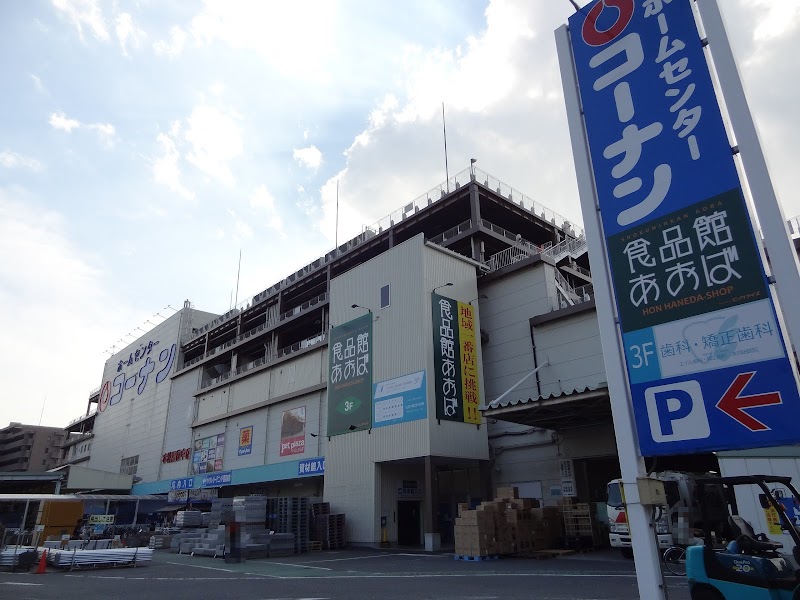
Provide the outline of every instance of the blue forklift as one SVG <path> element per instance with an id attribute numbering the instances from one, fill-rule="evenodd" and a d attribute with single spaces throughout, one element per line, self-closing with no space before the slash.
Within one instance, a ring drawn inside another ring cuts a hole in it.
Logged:
<path id="1" fill-rule="evenodd" d="M 787 506 L 800 506 L 800 498 L 789 477 L 761 475 L 706 478 L 696 480 L 696 497 L 703 515 L 704 544 L 687 548 L 686 557 L 686 571 L 692 600 L 800 600 L 800 531 L 794 509 L 787 512 Z M 768 539 L 763 533 L 756 533 L 751 525 L 740 516 L 734 492 L 735 486 L 757 486 L 759 502 L 764 510 L 774 509 L 779 517 L 781 529 L 789 534 L 794 546 L 786 553 L 782 543 Z M 713 505 L 724 498 L 729 516 L 724 526 L 712 530 L 713 515 L 719 507 Z"/>

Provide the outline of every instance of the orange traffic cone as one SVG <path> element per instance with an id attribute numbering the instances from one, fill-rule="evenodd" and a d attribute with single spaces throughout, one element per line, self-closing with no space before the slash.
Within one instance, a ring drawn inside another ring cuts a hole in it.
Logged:
<path id="1" fill-rule="evenodd" d="M 40 560 L 37 568 L 35 574 L 45 574 L 46 572 L 47 549 L 44 549 Z"/>

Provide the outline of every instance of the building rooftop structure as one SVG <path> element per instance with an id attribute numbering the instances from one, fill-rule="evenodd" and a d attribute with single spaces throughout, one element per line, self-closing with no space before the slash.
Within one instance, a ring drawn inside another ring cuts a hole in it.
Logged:
<path id="1" fill-rule="evenodd" d="M 536 256 L 557 265 L 559 297 L 553 304 L 553 310 L 591 299 L 591 280 L 585 241 L 581 227 L 481 170 L 466 169 L 385 217 L 356 236 L 195 331 L 183 345 L 176 376 L 202 364 L 202 373 L 196 395 L 278 363 L 288 357 L 326 343 L 329 327 L 328 308 L 330 280 L 419 234 L 424 234 L 427 241 L 481 263 L 483 272 L 488 273 L 506 268 L 517 262 Z"/>

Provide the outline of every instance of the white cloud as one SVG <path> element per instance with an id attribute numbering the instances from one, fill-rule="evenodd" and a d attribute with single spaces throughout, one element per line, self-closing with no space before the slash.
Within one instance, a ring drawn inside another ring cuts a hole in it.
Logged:
<path id="1" fill-rule="evenodd" d="M 44 33 L 48 33 L 50 28 L 46 26 L 42 21 L 37 18 L 34 18 L 33 22 L 35 27 L 41 32 Z"/>
<path id="2" fill-rule="evenodd" d="M 65 131 L 70 134 L 73 130 L 86 129 L 97 133 L 101 143 L 107 148 L 113 147 L 115 141 L 116 131 L 114 126 L 109 123 L 84 123 L 66 116 L 63 112 L 50 114 L 49 123 L 54 129 Z"/>
<path id="3" fill-rule="evenodd" d="M 285 76 L 298 79 L 324 81 L 330 78 L 328 63 L 332 57 L 331 49 L 335 47 L 334 38 L 336 7 L 334 3 L 303 0 L 295 0 L 291 2 L 262 2 L 250 0 L 232 0 L 224 2 L 206 2 L 203 12 L 193 19 L 190 29 L 197 43 L 201 45 L 208 45 L 218 41 L 232 48 L 255 52 L 263 60 Z"/>
<path id="4" fill-rule="evenodd" d="M 369 115 L 367 128 L 353 136 L 352 144 L 345 152 L 347 168 L 329 178 L 321 190 L 321 211 L 312 214 L 319 228 L 330 240 L 334 237 L 336 183 L 339 179 L 339 240 L 347 239 L 409 202 L 445 178 L 442 138 L 442 101 L 446 108 L 450 176 L 469 166 L 469 158 L 478 157 L 480 166 L 573 221 L 581 221 L 558 70 L 552 39 L 552 23 L 558 23 L 557 11 L 566 19 L 571 10 L 568 3 L 556 8 L 540 3 L 492 1 L 486 10 L 486 28 L 477 37 L 469 38 L 463 47 L 455 49 L 407 47 L 404 55 L 402 79 L 397 93 L 386 93 Z"/>
<path id="5" fill-rule="evenodd" d="M 231 171 L 229 163 L 242 154 L 243 146 L 240 129 L 234 118 L 213 107 L 207 106 L 196 106 L 187 121 L 187 128 L 184 139 L 192 146 L 185 159 L 206 174 L 231 186 L 235 183 L 235 179 Z"/>
<path id="6" fill-rule="evenodd" d="M 241 241 L 242 240 L 250 238 L 253 236 L 253 230 L 250 224 L 240 217 L 237 212 L 232 209 L 228 209 L 227 212 L 229 216 L 233 219 L 234 233 L 234 239 Z"/>
<path id="7" fill-rule="evenodd" d="M 115 31 L 120 44 L 121 49 L 124 56 L 128 56 L 128 45 L 134 48 L 139 48 L 146 39 L 147 35 L 143 30 L 139 28 L 134 24 L 132 15 L 129 13 L 122 13 L 116 16 L 116 22 Z"/>
<path id="8" fill-rule="evenodd" d="M 105 147 L 110 148 L 114 145 L 116 133 L 115 127 L 109 123 L 97 123 L 85 125 L 87 128 L 97 132 L 101 141 Z"/>
<path id="9" fill-rule="evenodd" d="M 38 199 L 20 188 L 0 188 L 0 255 L 24 257 L 24 266 L 18 261 L 0 261 L 0 326 L 3 332 L 0 342 L 0 362 L 18 376 L 7 381 L 6 393 L 12 398 L 27 398 L 26 402 L 0 402 L 0 422 L 6 423 L 12 420 L 30 422 L 30 403 L 34 403 L 38 410 L 46 395 L 48 399 L 43 422 L 62 425 L 85 410 L 88 392 L 97 386 L 102 365 L 101 352 L 108 344 L 109 332 L 129 327 L 133 317 L 123 298 L 113 298 L 107 293 L 105 276 L 91 257 L 84 255 L 65 232 L 70 228 L 65 216 L 42 205 Z M 45 369 L 40 362 L 29 360 L 38 350 L 46 347 L 56 348 L 57 357 L 48 361 Z M 91 369 L 81 366 L 88 360 L 96 361 Z M 28 325 L 33 322 L 38 324 L 33 329 Z"/>
<path id="10" fill-rule="evenodd" d="M 162 151 L 161 156 L 153 162 L 153 175 L 156 182 L 167 187 L 184 198 L 190 200 L 194 199 L 195 194 L 184 186 L 182 182 L 182 174 L 178 163 L 180 159 L 180 154 L 177 148 L 175 140 L 167 134 L 162 133 L 157 136 L 157 141 Z M 172 131 L 175 135 L 178 131 L 178 124 L 173 124 Z"/>
<path id="11" fill-rule="evenodd" d="M 174 58 L 181 54 L 184 48 L 187 37 L 187 33 L 179 26 L 173 26 L 170 31 L 170 36 L 168 41 L 160 40 L 153 44 L 154 52 L 158 55 L 165 55 Z"/>
<path id="12" fill-rule="evenodd" d="M 80 122 L 74 119 L 67 118 L 63 112 L 61 113 L 52 113 L 49 119 L 49 123 L 53 128 L 65 131 L 69 133 L 74 129 L 78 128 L 82 125 Z"/>
<path id="13" fill-rule="evenodd" d="M 48 91 L 39 77 L 33 74 L 30 74 L 30 77 L 33 82 L 36 89 L 38 93 L 45 95 L 49 95 Z"/>
<path id="14" fill-rule="evenodd" d="M 53 0 L 53 6 L 65 16 L 76 28 L 82 41 L 85 41 L 84 34 L 84 26 L 88 27 L 96 39 L 107 42 L 110 38 L 105 19 L 99 6 L 97 0 Z"/>
<path id="15" fill-rule="evenodd" d="M 293 150 L 293 157 L 298 163 L 315 172 L 317 171 L 322 162 L 322 154 L 316 146 L 312 145 L 312 146 L 305 148 Z"/>
<path id="16" fill-rule="evenodd" d="M 279 233 L 284 238 L 286 237 L 283 222 L 275 207 L 275 199 L 263 183 L 251 195 L 249 201 L 251 208 L 255 210 L 257 214 L 257 219 L 260 219 L 260 213 L 264 213 L 265 218 L 264 223 L 265 226 Z"/>
<path id="17" fill-rule="evenodd" d="M 765 41 L 782 36 L 800 26 L 800 0 L 784 0 L 777 2 L 770 0 L 752 0 L 752 5 L 756 13 L 757 21 L 753 30 L 753 38 L 757 41 Z"/>
<path id="18" fill-rule="evenodd" d="M 10 150 L 0 151 L 0 166 L 10 169 L 20 168 L 27 169 L 37 172 L 42 170 L 42 164 L 36 159 L 19 154 Z"/>

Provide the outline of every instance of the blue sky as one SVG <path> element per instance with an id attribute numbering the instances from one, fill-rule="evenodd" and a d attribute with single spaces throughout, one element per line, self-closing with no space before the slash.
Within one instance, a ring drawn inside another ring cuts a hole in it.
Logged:
<path id="1" fill-rule="evenodd" d="M 188 298 L 198 309 L 224 313 L 230 306 L 240 249 L 242 260 L 239 300 L 249 297 L 330 250 L 334 244 L 336 180 L 340 188 L 339 240 L 347 239 L 445 179 L 441 143 L 441 102 L 446 103 L 450 174 L 467 167 L 472 156 L 481 168 L 569 218 L 581 221 L 552 31 L 574 11 L 567 0 L 522 0 L 281 2 L 27 1 L 0 2 L 0 52 L 6 57 L 0 70 L 0 267 L 0 359 L 6 366 L 5 397 L 0 403 L 0 421 L 37 422 L 46 396 L 43 424 L 62 425 L 84 411 L 89 390 L 99 386 L 106 354 L 138 327 L 148 328 Z M 800 0 L 723 0 L 722 6 L 786 217 L 800 214 L 797 138 L 800 134 L 796 104 L 800 89 Z"/>

